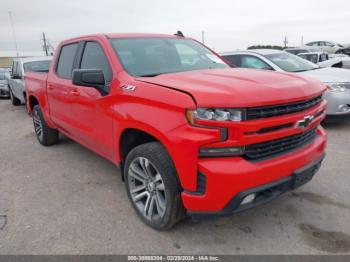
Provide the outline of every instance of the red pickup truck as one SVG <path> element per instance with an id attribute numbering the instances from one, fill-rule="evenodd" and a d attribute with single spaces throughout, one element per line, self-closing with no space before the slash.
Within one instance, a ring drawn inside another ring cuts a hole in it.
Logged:
<path id="1" fill-rule="evenodd" d="M 48 146 L 57 143 L 60 132 L 111 161 L 120 167 L 129 197 L 136 212 L 145 223 L 156 229 L 168 229 L 187 214 L 196 219 L 205 217 L 232 214 L 263 204 L 277 197 L 285 191 L 294 189 L 308 182 L 318 170 L 324 157 L 327 136 L 319 123 L 325 118 L 326 103 L 321 97 L 326 88 L 321 83 L 292 74 L 249 69 L 232 69 L 215 53 L 195 40 L 178 35 L 134 34 L 103 34 L 80 37 L 68 40 L 59 45 L 48 74 L 28 73 L 25 78 L 27 90 L 28 109 L 32 116 L 36 135 L 41 145 Z"/>

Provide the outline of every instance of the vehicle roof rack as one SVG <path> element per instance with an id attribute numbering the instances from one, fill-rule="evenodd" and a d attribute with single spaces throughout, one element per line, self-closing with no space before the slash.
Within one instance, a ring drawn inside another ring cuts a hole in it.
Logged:
<path id="1" fill-rule="evenodd" d="M 180 37 L 184 37 L 183 33 L 182 32 L 178 30 L 174 35 Z"/>

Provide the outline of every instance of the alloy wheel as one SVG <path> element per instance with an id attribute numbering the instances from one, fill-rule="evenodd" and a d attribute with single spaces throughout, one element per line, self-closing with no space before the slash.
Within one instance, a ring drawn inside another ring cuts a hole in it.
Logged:
<path id="1" fill-rule="evenodd" d="M 43 131 L 42 122 L 40 117 L 37 111 L 35 109 L 33 116 L 33 121 L 35 132 L 40 141 L 44 140 L 43 139 Z"/>
<path id="2" fill-rule="evenodd" d="M 147 158 L 143 157 L 139 157 L 134 159 L 131 163 L 129 167 L 128 174 L 128 188 L 133 202 L 139 211 L 146 219 L 150 220 L 160 219 L 164 216 L 166 208 L 166 201 L 165 186 L 161 175 L 153 164 Z"/>

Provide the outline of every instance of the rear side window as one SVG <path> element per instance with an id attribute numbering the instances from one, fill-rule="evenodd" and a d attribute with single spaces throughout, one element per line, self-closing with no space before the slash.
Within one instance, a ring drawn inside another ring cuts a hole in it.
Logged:
<path id="1" fill-rule="evenodd" d="M 14 61 L 12 65 L 12 75 L 16 75 L 17 73 L 17 62 Z"/>
<path id="2" fill-rule="evenodd" d="M 106 83 L 107 83 L 111 82 L 112 78 L 112 72 L 108 61 L 101 46 L 98 43 L 94 42 L 87 42 L 85 46 L 84 51 L 81 62 L 80 68 L 83 69 L 99 69 L 103 71 Z"/>
<path id="3" fill-rule="evenodd" d="M 229 62 L 230 66 L 242 67 L 241 66 L 242 56 L 240 55 L 227 55 L 229 56 L 224 56 L 225 59 Z"/>
<path id="4" fill-rule="evenodd" d="M 45 60 L 41 61 L 37 61 L 24 63 L 24 72 L 29 72 L 27 71 L 36 72 L 47 72 L 49 71 L 50 63 L 52 61 L 48 60 Z"/>
<path id="5" fill-rule="evenodd" d="M 70 79 L 72 78 L 72 71 L 76 53 L 78 47 L 78 43 L 73 43 L 75 44 L 71 44 L 63 46 L 61 50 L 58 62 L 56 69 L 57 75 L 63 78 Z"/>

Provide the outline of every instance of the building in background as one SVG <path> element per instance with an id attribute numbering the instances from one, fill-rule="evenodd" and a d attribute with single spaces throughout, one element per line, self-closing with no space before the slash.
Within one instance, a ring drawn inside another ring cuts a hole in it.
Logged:
<path id="1" fill-rule="evenodd" d="M 36 56 L 34 57 L 42 56 L 46 56 L 45 52 L 43 51 L 18 51 L 18 55 L 17 56 L 17 51 L 13 50 L 0 50 L 0 68 L 8 68 L 12 66 L 12 64 L 13 58 L 22 57 L 29 57 Z"/>

